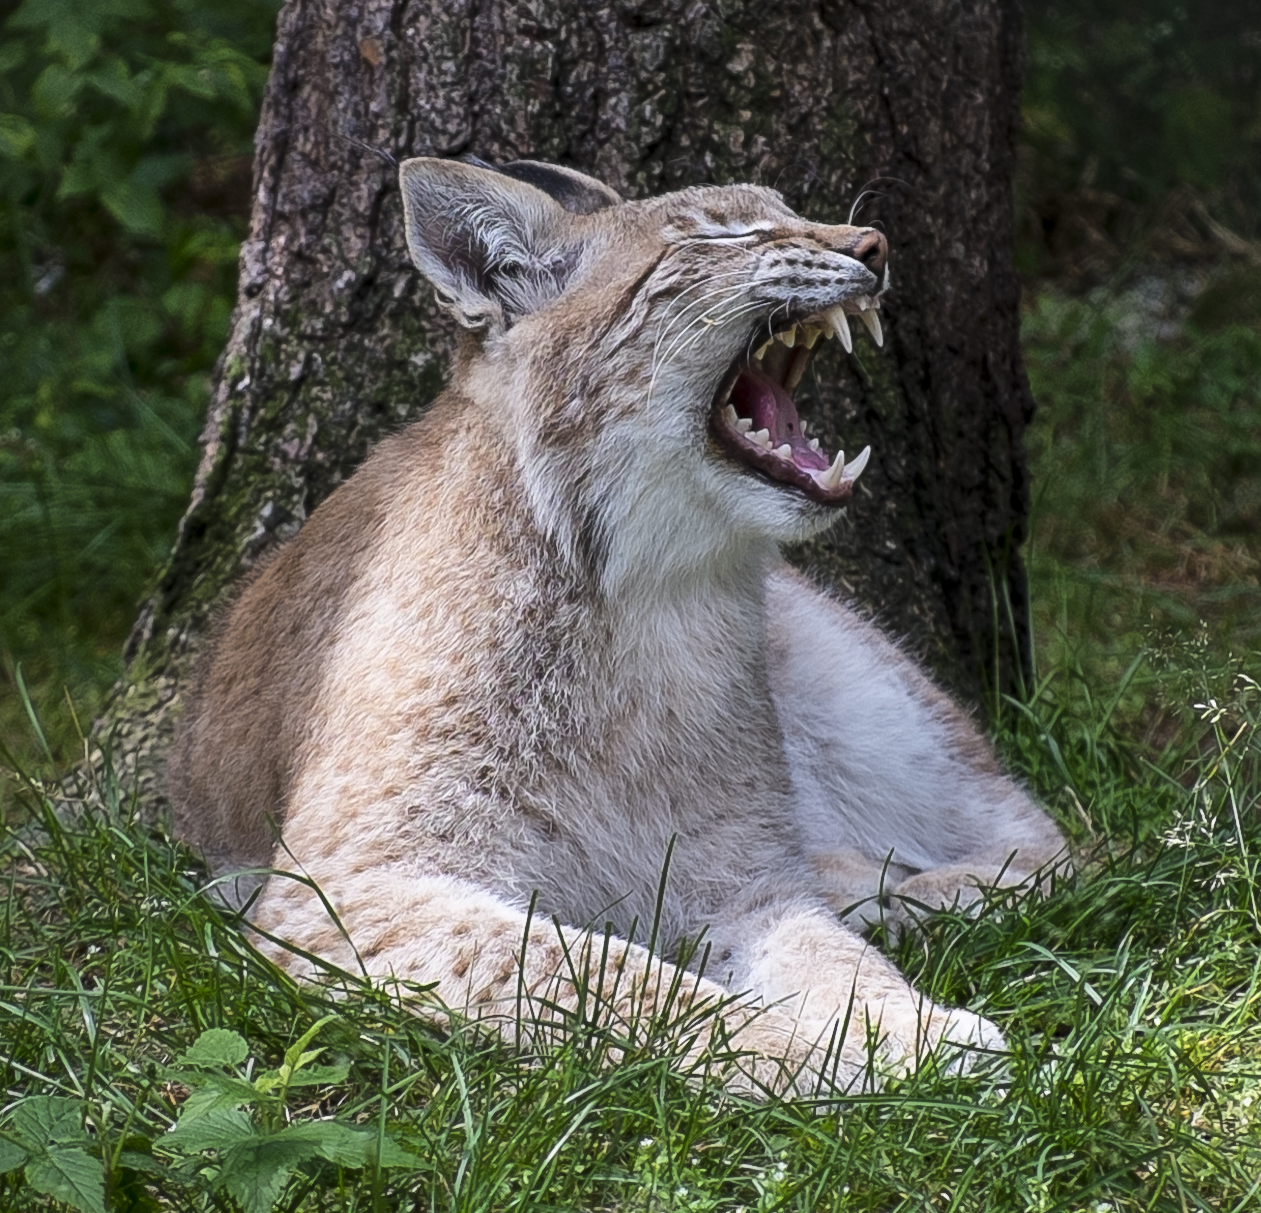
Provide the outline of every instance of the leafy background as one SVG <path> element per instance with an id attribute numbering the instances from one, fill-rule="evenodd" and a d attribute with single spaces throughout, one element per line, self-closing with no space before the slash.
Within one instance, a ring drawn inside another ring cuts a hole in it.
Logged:
<path id="1" fill-rule="evenodd" d="M 6 19 L 0 51 L 0 574 L 0 653 L 4 679 L 0 737 L 23 753 L 31 742 L 14 690 L 19 663 L 62 757 L 77 737 L 63 687 L 82 716 L 90 716 L 121 669 L 120 647 L 147 581 L 162 561 L 188 493 L 212 367 L 224 343 L 235 294 L 236 258 L 248 214 L 251 144 L 279 0 L 26 0 Z"/>

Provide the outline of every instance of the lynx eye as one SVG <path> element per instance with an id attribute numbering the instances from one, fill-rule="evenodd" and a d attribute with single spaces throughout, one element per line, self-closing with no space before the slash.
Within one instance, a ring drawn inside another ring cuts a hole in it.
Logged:
<path id="1" fill-rule="evenodd" d="M 763 326 L 760 345 L 736 362 L 720 385 L 711 410 L 710 427 L 724 449 L 744 465 L 780 483 L 794 487 L 819 504 L 843 505 L 871 455 L 869 446 L 847 464 L 843 450 L 830 457 L 817 438 L 809 438 L 792 397 L 821 338 L 838 337 L 847 353 L 853 350 L 848 314 L 858 315 L 878 345 L 883 343 L 876 296 L 859 296 L 819 314 L 786 325 L 768 336 Z"/>

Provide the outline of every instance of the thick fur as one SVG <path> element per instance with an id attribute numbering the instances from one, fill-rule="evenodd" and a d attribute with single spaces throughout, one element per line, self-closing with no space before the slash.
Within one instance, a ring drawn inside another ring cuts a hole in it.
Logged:
<path id="1" fill-rule="evenodd" d="M 319 883 L 342 926 L 303 882 L 270 877 L 252 913 L 264 930 L 347 968 L 435 983 L 447 1005 L 504 1025 L 525 993 L 539 1017 L 561 1016 L 603 983 L 613 1018 L 655 1006 L 671 986 L 685 1003 L 727 998 L 726 1024 L 752 1059 L 731 1084 L 807 1090 L 869 1081 L 872 1032 L 881 1065 L 908 1066 L 937 1045 L 1001 1047 L 1002 1036 L 983 1018 L 930 1004 L 850 926 L 913 902 L 934 907 L 977 898 L 979 884 L 1020 882 L 1064 852 L 1063 838 L 1042 810 L 1005 774 L 968 718 L 872 626 L 786 568 L 777 545 L 827 527 L 836 511 L 752 472 L 721 452 L 706 427 L 717 387 L 758 326 L 790 313 L 819 311 L 879 286 L 870 230 L 805 222 L 772 191 L 744 186 L 692 190 L 631 204 L 579 174 L 536 166 L 501 174 L 482 166 L 414 159 L 401 170 L 411 254 L 469 333 L 450 388 L 420 422 L 380 446 L 237 600 L 185 714 L 169 770 L 178 828 L 221 875 L 252 867 L 298 868 Z M 653 925 L 662 953 L 702 934 L 709 948 L 705 976 L 684 979 L 644 948 Z M 662 867 L 673 845 L 658 916 Z"/>

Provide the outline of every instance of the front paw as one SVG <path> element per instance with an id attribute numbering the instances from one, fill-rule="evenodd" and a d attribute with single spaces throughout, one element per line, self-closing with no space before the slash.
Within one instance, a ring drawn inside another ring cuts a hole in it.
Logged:
<path id="1" fill-rule="evenodd" d="M 887 1077 L 906 1077 L 932 1058 L 948 1075 L 969 1073 L 985 1056 L 1006 1053 L 1006 1042 L 1000 1029 L 990 1021 L 967 1010 L 924 1004 L 920 1007 L 902 1009 L 883 1018 L 879 1027 L 884 1033 L 877 1047 L 878 1068 Z"/>

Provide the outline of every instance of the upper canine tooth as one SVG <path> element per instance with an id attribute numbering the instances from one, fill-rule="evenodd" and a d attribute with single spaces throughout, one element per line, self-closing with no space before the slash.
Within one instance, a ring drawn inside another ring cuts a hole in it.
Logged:
<path id="1" fill-rule="evenodd" d="M 785 443 L 775 449 L 774 453 L 780 458 L 784 460 L 791 460 L 792 454 L 791 444 Z"/>
<path id="2" fill-rule="evenodd" d="M 861 311 L 859 315 L 861 320 L 865 324 L 878 347 L 883 346 L 883 335 L 879 318 L 874 309 Z"/>
<path id="3" fill-rule="evenodd" d="M 736 418 L 735 427 L 740 433 L 747 433 L 752 427 L 752 419 L 748 418 Z"/>
<path id="4" fill-rule="evenodd" d="M 844 480 L 851 482 L 857 479 L 867 464 L 871 450 L 870 446 L 866 446 L 852 462 L 844 466 L 843 473 Z"/>
<path id="5" fill-rule="evenodd" d="M 733 405 L 728 403 L 723 410 L 723 418 L 728 424 L 734 427 L 738 424 L 738 415 Z"/>
<path id="6" fill-rule="evenodd" d="M 847 353 L 853 353 L 853 341 L 847 317 L 843 308 L 839 305 L 825 313 L 828 319 Z"/>

